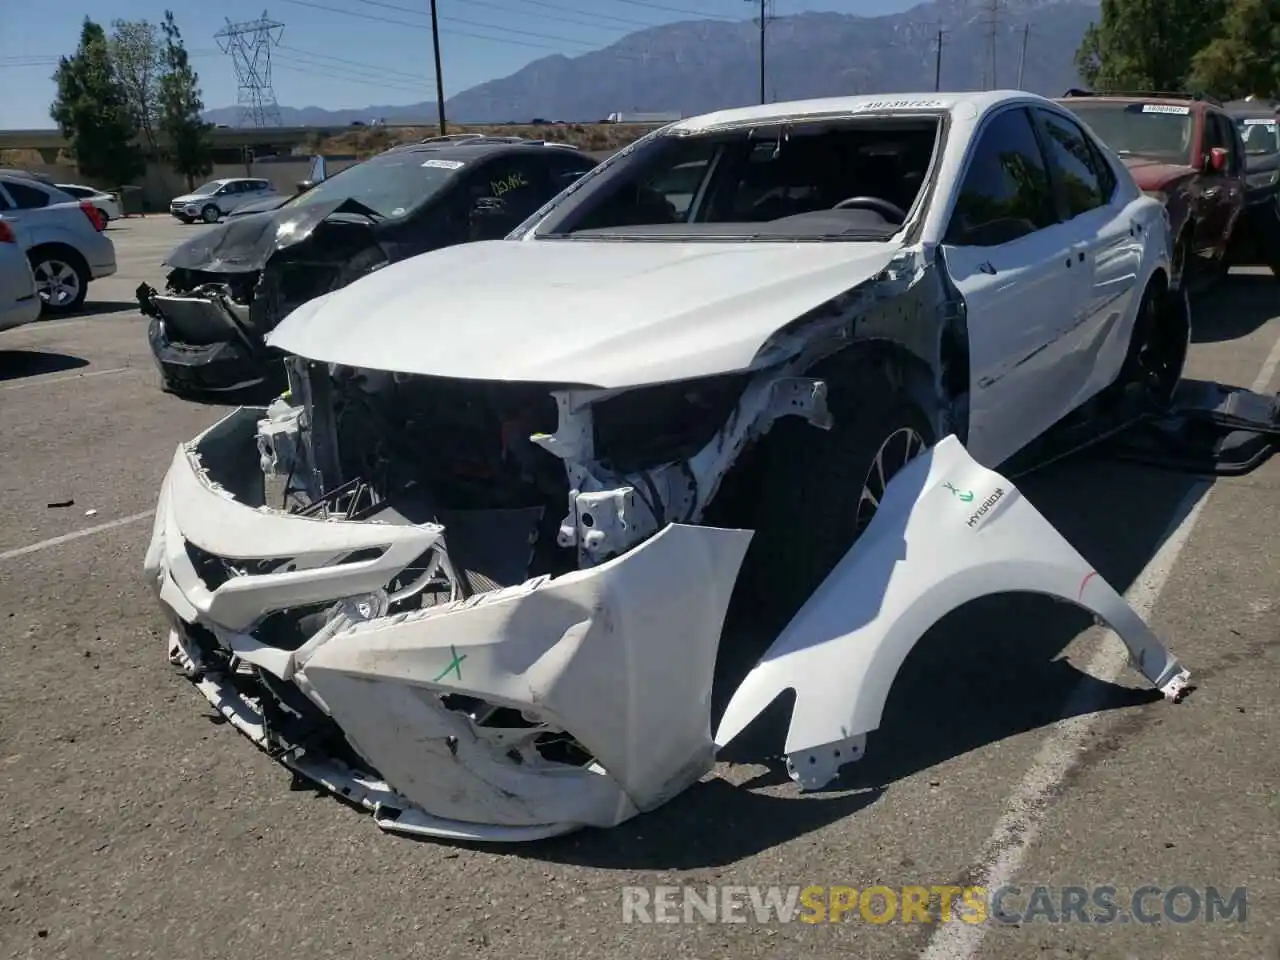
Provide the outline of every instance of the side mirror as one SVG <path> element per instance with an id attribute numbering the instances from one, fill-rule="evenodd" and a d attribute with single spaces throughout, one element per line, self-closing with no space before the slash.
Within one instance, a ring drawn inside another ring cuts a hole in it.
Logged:
<path id="1" fill-rule="evenodd" d="M 501 239 L 516 226 L 516 221 L 505 200 L 499 197 L 483 196 L 476 199 L 472 205 L 469 218 L 470 240 Z"/>
<path id="2" fill-rule="evenodd" d="M 1209 157 L 1209 166 L 1216 172 L 1222 172 L 1227 168 L 1229 155 L 1226 149 L 1219 147 L 1215 147 L 1210 150 Z"/>

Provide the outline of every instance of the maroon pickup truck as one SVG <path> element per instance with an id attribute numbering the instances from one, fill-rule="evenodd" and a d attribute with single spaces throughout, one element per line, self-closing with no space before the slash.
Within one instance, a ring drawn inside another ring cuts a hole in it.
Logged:
<path id="1" fill-rule="evenodd" d="M 1142 191 L 1166 203 L 1176 241 L 1173 257 L 1174 283 L 1195 285 L 1221 276 L 1228 268 L 1232 236 L 1239 222 L 1245 199 L 1245 150 L 1234 122 L 1215 101 L 1171 94 L 1113 93 L 1098 94 L 1075 91 L 1056 101 L 1073 112 L 1121 157 Z"/>

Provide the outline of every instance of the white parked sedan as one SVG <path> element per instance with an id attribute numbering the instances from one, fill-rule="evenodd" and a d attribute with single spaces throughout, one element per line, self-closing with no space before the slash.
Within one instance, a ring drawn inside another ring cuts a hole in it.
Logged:
<path id="1" fill-rule="evenodd" d="M 1146 678 L 1169 695 L 1186 676 L 1118 597 L 995 470 L 1056 433 L 1133 399 L 1164 403 L 1180 376 L 1190 333 L 1185 294 L 1170 285 L 1171 232 L 1162 204 L 1142 194 L 1120 160 L 1055 102 L 1020 92 L 860 96 L 742 108 L 679 121 L 657 130 L 577 180 L 505 239 L 458 245 L 391 264 L 295 309 L 266 339 L 287 356 L 291 390 L 269 408 L 242 408 L 176 451 L 161 492 L 145 568 L 170 623 L 169 652 L 227 719 L 293 768 L 372 810 L 380 826 L 447 837 L 510 841 L 619 822 L 662 803 L 707 773 L 716 752 L 785 690 L 797 692 L 786 752 L 793 777 L 818 787 L 863 753 L 897 671 L 916 641 L 949 609 L 988 593 L 1026 589 L 1085 607 L 1120 632 Z M 746 633 L 777 640 L 731 701 L 713 740 L 708 706 L 718 649 Z"/>
<path id="2" fill-rule="evenodd" d="M 37 291 L 36 282 L 22 242 L 14 225 L 0 218 L 0 331 L 9 329 L 32 322 L 39 318 L 41 311 L 41 302 Z"/>
<path id="3" fill-rule="evenodd" d="M 108 221 L 120 219 L 122 215 L 119 196 L 113 192 L 105 191 L 93 187 L 76 184 L 61 184 L 56 184 L 57 188 L 75 199 L 92 203 L 103 215 Z"/>

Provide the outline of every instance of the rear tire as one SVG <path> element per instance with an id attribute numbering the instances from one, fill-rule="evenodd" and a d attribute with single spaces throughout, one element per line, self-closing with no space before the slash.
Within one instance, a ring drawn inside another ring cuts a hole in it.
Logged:
<path id="1" fill-rule="evenodd" d="M 28 255 L 42 304 L 42 313 L 48 316 L 59 316 L 79 310 L 84 305 L 91 276 L 87 266 L 80 255 L 70 249 L 53 246 L 33 249 Z"/>
<path id="2" fill-rule="evenodd" d="M 1122 388 L 1138 387 L 1154 409 L 1164 409 L 1168 404 L 1180 379 L 1188 350 L 1189 318 L 1182 315 L 1187 308 L 1185 288 L 1171 291 L 1158 279 L 1154 279 L 1145 289 L 1136 315 L 1128 353 L 1119 379 Z"/>
<path id="3" fill-rule="evenodd" d="M 764 441 L 753 538 L 740 581 L 750 596 L 743 598 L 777 630 L 785 625 L 866 530 L 889 481 L 909 462 L 936 442 L 932 423 L 914 396 L 900 367 L 883 359 L 866 355 L 834 358 L 812 373 L 828 382 L 828 404 L 835 424 L 826 432 L 794 416 L 778 421 Z"/>

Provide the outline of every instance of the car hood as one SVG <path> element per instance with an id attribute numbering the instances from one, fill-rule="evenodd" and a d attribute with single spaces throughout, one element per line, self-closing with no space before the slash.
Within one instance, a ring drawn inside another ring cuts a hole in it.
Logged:
<path id="1" fill-rule="evenodd" d="M 296 309 L 268 337 L 269 345 L 316 361 L 404 373 L 472 379 L 556 383 L 617 389 L 749 369 L 767 340 L 783 326 L 846 291 L 877 276 L 903 251 L 899 244 L 875 242 L 683 242 L 560 240 L 500 240 L 460 244 L 394 263 Z"/>
<path id="2" fill-rule="evenodd" d="M 344 198 L 328 202 L 308 204 L 234 217 L 200 232 L 174 249 L 164 261 L 168 267 L 218 273 L 240 273 L 261 270 L 275 252 L 305 240 L 318 224 L 348 202 Z"/>
<path id="3" fill-rule="evenodd" d="M 1190 165 L 1171 163 L 1150 158 L 1130 157 L 1121 158 L 1141 190 L 1157 190 L 1171 182 L 1194 174 L 1195 170 Z"/>
<path id="4" fill-rule="evenodd" d="M 209 200 L 214 195 L 210 194 L 201 195 L 191 194 L 187 194 L 172 198 L 171 204 L 198 204 Z"/>

